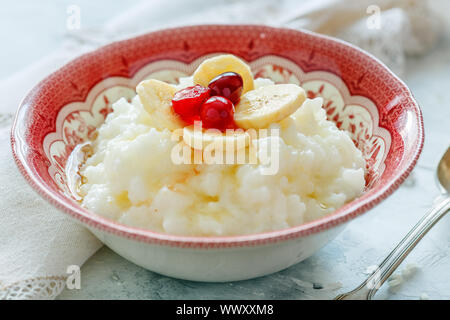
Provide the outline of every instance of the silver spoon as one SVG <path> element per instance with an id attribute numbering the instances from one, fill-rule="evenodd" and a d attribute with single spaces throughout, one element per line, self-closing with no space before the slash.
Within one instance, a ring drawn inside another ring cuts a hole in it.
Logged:
<path id="1" fill-rule="evenodd" d="M 341 294 L 334 298 L 336 300 L 370 300 L 381 286 L 391 275 L 411 251 L 430 229 L 447 213 L 450 208 L 450 146 L 442 157 L 438 165 L 436 175 L 438 184 L 441 194 L 435 201 L 432 207 L 410 231 L 389 255 L 385 259 L 379 266 L 377 270 L 355 289 L 347 293 Z"/>

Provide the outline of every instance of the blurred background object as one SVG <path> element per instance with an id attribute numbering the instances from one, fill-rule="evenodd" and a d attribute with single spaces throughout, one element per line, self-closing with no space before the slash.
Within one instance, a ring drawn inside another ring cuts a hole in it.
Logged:
<path id="1" fill-rule="evenodd" d="M 17 86 L 15 79 L 8 79 L 8 84 L 0 85 L 0 92 L 14 92 L 13 97 L 0 107 L 0 114 L 7 105 L 17 105 L 19 100 L 33 85 L 47 74 L 74 57 L 105 44 L 158 29 L 183 25 L 202 24 L 263 24 L 296 28 L 303 28 L 339 37 L 365 49 L 376 56 L 395 72 L 400 75 L 404 74 L 406 55 L 427 53 L 435 44 L 442 34 L 444 20 L 442 14 L 450 11 L 450 3 L 445 0 L 362 0 L 357 2 L 349 0 L 320 0 L 316 1 L 296 0 L 217 0 L 213 2 L 202 0 L 155 0 L 147 1 L 131 0 L 110 2 L 104 1 L 91 2 L 86 0 L 66 0 L 58 1 L 44 0 L 38 3 L 25 1 L 5 6 L 0 13 L 1 22 L 4 26 L 0 31 L 0 36 L 4 43 L 12 43 L 0 52 L 0 59 L 6 62 L 0 72 L 0 79 L 15 73 L 33 62 L 26 73 L 29 80 L 25 85 L 18 73 L 16 77 L 23 85 Z"/>

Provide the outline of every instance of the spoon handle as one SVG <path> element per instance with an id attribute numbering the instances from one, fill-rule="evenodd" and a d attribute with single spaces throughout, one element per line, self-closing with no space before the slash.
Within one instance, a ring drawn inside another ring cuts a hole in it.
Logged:
<path id="1" fill-rule="evenodd" d="M 411 251 L 424 236 L 447 212 L 450 208 L 450 198 L 448 195 L 436 202 L 433 206 L 409 232 L 384 260 L 379 266 L 377 270 L 360 285 L 350 292 L 338 295 L 334 300 L 370 300 L 381 286 L 391 275 Z"/>

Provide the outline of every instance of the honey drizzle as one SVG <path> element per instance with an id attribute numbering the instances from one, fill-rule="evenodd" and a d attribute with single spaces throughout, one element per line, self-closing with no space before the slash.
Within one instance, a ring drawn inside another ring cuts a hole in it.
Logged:
<path id="1" fill-rule="evenodd" d="M 87 158 L 91 156 L 93 151 L 92 146 L 90 141 L 83 143 L 76 146 L 68 157 L 65 168 L 65 172 L 67 179 L 67 183 L 70 195 L 77 201 L 80 202 L 82 201 L 81 191 L 80 188 L 83 183 L 85 183 L 84 178 L 80 173 L 80 170 L 83 164 L 86 162 Z"/>

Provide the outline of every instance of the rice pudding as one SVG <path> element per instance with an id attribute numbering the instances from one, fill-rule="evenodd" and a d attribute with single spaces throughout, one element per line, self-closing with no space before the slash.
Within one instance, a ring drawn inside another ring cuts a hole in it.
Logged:
<path id="1" fill-rule="evenodd" d="M 306 99 L 303 90 L 295 85 L 275 85 L 270 79 L 253 79 L 248 66 L 236 57 L 225 55 L 209 59 L 200 65 L 192 77 L 181 78 L 178 85 L 171 85 L 155 80 L 147 80 L 138 85 L 136 97 L 130 102 L 123 98 L 113 104 L 112 111 L 98 130 L 98 135 L 92 143 L 91 153 L 79 170 L 83 183 L 79 187 L 82 205 L 93 212 L 126 225 L 175 235 L 198 236 L 221 236 L 251 234 L 291 227 L 320 218 L 334 211 L 362 194 L 365 184 L 364 175 L 365 161 L 347 133 L 338 129 L 334 123 L 327 120 L 321 98 Z M 173 156 L 177 145 L 193 151 L 189 158 L 205 148 L 205 142 L 224 141 L 243 138 L 243 144 L 232 152 L 243 151 L 246 156 L 254 155 L 254 161 L 235 163 L 175 162 Z M 267 175 L 268 164 L 261 156 L 267 152 L 269 141 L 277 145 L 277 170 Z M 200 149 L 186 140 L 186 133 L 192 134 L 192 125 L 199 122 L 205 126 Z M 247 131 L 252 129 L 278 132 L 275 136 L 248 135 Z M 241 130 L 234 136 L 226 136 L 226 130 Z M 182 130 L 179 139 L 174 139 L 174 132 Z"/>

